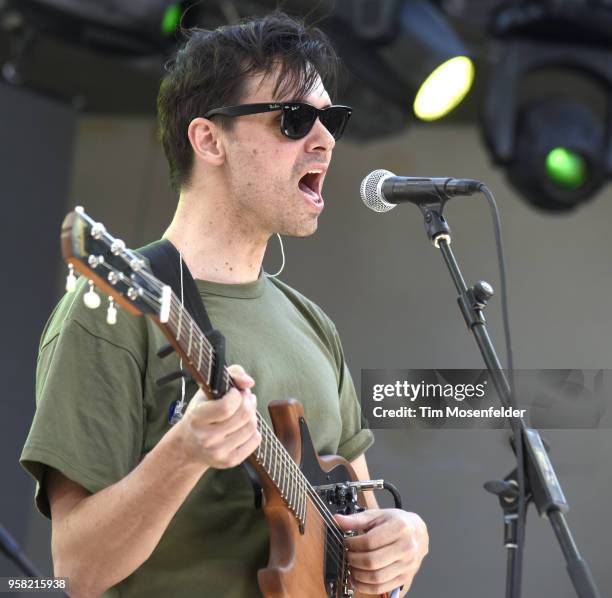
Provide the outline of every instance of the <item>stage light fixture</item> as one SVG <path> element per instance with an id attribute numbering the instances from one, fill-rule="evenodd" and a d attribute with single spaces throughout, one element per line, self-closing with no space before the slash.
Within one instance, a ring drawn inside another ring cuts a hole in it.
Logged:
<path id="1" fill-rule="evenodd" d="M 143 56 L 167 53 L 176 42 L 175 35 L 178 30 L 182 15 L 189 5 L 190 1 L 182 0 L 107 0 L 100 2 L 93 0 L 7 0 L 5 11 L 11 11 L 21 16 L 26 24 L 33 30 L 52 35 L 70 43 L 87 46 L 99 51 L 126 56 Z"/>
<path id="2" fill-rule="evenodd" d="M 528 104 L 520 110 L 517 124 L 515 156 L 507 165 L 508 178 L 529 202 L 540 208 L 551 211 L 566 211 L 574 208 L 594 195 L 606 179 L 604 155 L 605 149 L 603 129 L 598 120 L 586 106 L 570 98 L 552 97 Z"/>
<path id="3" fill-rule="evenodd" d="M 430 121 L 439 119 L 451 112 L 465 97 L 473 84 L 474 76 L 474 65 L 465 48 L 440 11 L 427 0 L 407 0 L 400 15 L 402 31 L 399 43 L 393 50 L 393 54 L 402 54 L 396 61 L 407 71 L 416 90 L 412 107 L 415 115 L 421 120 Z"/>
<path id="4" fill-rule="evenodd" d="M 513 40 L 506 43 L 504 53 L 491 76 L 483 113 L 483 134 L 495 162 L 505 168 L 509 181 L 529 203 L 543 210 L 559 212 L 569 211 L 593 197 L 612 174 L 612 146 L 610 142 L 611 120 L 610 109 L 612 82 L 612 57 L 608 49 L 524 40 Z M 538 90 L 540 95 L 527 101 L 520 98 L 525 95 L 521 85 L 529 74 L 532 82 L 553 68 L 559 77 L 572 75 L 584 81 L 597 90 L 608 107 L 603 115 L 567 85 L 562 93 L 551 95 L 550 90 Z"/>
<path id="5" fill-rule="evenodd" d="M 432 121 L 443 117 L 459 104 L 470 90 L 474 77 L 474 66 L 466 49 L 437 7 L 427 0 L 337 0 L 334 17 L 323 25 L 338 48 L 345 64 L 358 84 L 351 87 L 350 101 L 358 107 L 374 104 L 372 94 L 377 97 L 381 106 L 394 107 L 393 131 L 359 122 L 361 116 L 357 109 L 348 134 L 352 135 L 358 130 L 360 137 L 378 137 L 399 131 L 408 124 L 411 114 L 422 120 Z M 363 99 L 357 87 L 368 88 Z M 397 113 L 402 115 L 403 123 L 397 127 Z"/>

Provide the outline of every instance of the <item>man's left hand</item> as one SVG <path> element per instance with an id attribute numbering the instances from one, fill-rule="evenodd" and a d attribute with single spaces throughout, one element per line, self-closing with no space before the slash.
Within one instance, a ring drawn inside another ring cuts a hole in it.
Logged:
<path id="1" fill-rule="evenodd" d="M 371 509 L 348 516 L 334 515 L 342 531 L 354 530 L 360 532 L 358 536 L 346 538 L 347 559 L 351 567 L 351 582 L 354 590 L 368 594 L 381 594 L 402 586 L 402 595 L 409 590 L 412 581 L 428 551 L 429 538 L 426 525 L 417 514 L 398 509 Z"/>

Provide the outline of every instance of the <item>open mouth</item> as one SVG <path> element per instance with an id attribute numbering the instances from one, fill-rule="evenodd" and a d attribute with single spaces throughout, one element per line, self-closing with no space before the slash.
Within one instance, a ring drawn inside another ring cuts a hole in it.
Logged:
<path id="1" fill-rule="evenodd" d="M 301 191 L 308 196 L 316 203 L 322 203 L 321 188 L 323 177 L 323 171 L 319 169 L 313 169 L 301 177 L 298 183 L 298 186 Z"/>

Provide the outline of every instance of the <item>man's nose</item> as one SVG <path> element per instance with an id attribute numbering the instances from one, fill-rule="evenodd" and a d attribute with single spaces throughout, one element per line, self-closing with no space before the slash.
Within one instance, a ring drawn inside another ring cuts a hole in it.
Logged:
<path id="1" fill-rule="evenodd" d="M 318 116 L 311 130 L 308 135 L 308 144 L 307 149 L 310 151 L 316 150 L 331 151 L 335 146 L 335 140 L 332 134 L 322 122 Z"/>

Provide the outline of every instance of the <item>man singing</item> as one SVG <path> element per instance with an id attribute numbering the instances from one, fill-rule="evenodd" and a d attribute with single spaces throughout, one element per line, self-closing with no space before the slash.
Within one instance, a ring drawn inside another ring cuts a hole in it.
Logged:
<path id="1" fill-rule="evenodd" d="M 212 323 L 226 338 L 230 371 L 237 388 L 212 402 L 192 383 L 187 386 L 188 409 L 176 426 L 168 423 L 168 407 L 181 393 L 181 381 L 158 388 L 155 381 L 177 367 L 176 355 L 162 360 L 155 353 L 167 341 L 151 320 L 120 312 L 116 326 L 107 326 L 102 310 L 88 310 L 82 302 L 86 281 L 59 302 L 42 335 L 37 368 L 37 411 L 20 460 L 37 481 L 37 507 L 52 520 L 52 547 L 55 575 L 69 577 L 70 595 L 80 598 L 99 596 L 130 598 L 207 596 L 229 598 L 260 597 L 256 572 L 268 562 L 268 534 L 263 513 L 254 507 L 251 483 L 240 465 L 260 444 L 256 410 L 267 420 L 269 401 L 293 396 L 302 402 L 317 453 L 338 454 L 350 461 L 360 479 L 370 479 L 364 453 L 373 441 L 372 433 L 361 426 L 360 408 L 334 323 L 314 303 L 261 269 L 267 243 L 275 233 L 303 237 L 314 233 L 324 206 L 322 188 L 334 147 L 349 120 L 350 108 L 331 103 L 339 61 L 324 34 L 280 13 L 211 31 L 193 30 L 169 67 L 158 96 L 160 134 L 174 185 L 180 194 L 176 212 L 164 236 L 174 245 L 192 274 Z M 402 587 L 406 593 L 428 550 L 427 528 L 418 515 L 395 509 L 380 509 L 369 496 L 367 512 L 336 518 L 341 529 L 361 532 L 346 542 L 354 590 L 378 595 Z"/>

